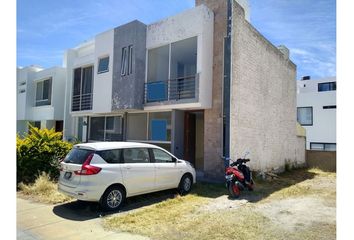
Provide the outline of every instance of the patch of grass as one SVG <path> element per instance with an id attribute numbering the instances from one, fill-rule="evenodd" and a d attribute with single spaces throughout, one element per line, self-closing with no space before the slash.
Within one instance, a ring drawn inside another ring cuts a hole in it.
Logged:
<path id="1" fill-rule="evenodd" d="M 224 209 L 213 211 L 203 210 L 203 206 L 217 201 L 216 198 L 228 194 L 227 190 L 223 184 L 213 184 L 199 183 L 195 185 L 193 191 L 187 196 L 179 196 L 173 199 L 169 199 L 163 202 L 145 207 L 126 213 L 111 216 L 104 219 L 104 226 L 106 229 L 143 235 L 155 239 L 203 239 L 207 240 L 218 239 L 328 239 L 334 239 L 336 235 L 336 228 L 335 224 L 319 223 L 315 223 L 310 226 L 298 226 L 295 231 L 285 228 L 275 220 L 267 217 L 262 211 L 256 210 L 259 205 L 264 199 L 270 202 L 276 204 L 279 199 L 304 196 L 313 194 L 320 198 L 326 199 L 329 193 L 326 188 L 314 188 L 318 181 L 325 181 L 334 176 L 332 173 L 328 174 L 318 170 L 297 169 L 279 175 L 279 178 L 271 181 L 256 181 L 256 187 L 254 192 L 242 192 L 243 196 L 250 196 L 255 198 L 255 201 L 251 201 L 247 204 L 236 208 Z M 331 200 L 328 204 L 331 206 L 336 203 Z"/>
<path id="2" fill-rule="evenodd" d="M 57 184 L 52 181 L 51 180 L 48 174 L 44 173 L 43 173 L 36 179 L 34 184 L 28 185 L 21 183 L 19 185 L 20 193 L 27 197 L 28 197 L 36 201 L 44 203 L 51 203 L 53 204 L 60 203 L 72 200 L 73 199 L 69 197 L 65 195 L 64 195 L 57 191 Z"/>

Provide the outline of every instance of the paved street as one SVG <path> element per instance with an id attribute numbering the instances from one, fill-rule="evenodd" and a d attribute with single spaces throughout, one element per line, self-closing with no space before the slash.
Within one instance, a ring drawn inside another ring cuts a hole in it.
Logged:
<path id="1" fill-rule="evenodd" d="M 99 211 L 93 211 L 89 208 L 95 208 L 96 204 L 90 204 L 79 202 L 74 202 L 54 205 L 35 203 L 29 200 L 17 198 L 17 239 L 26 240 L 30 240 L 43 239 L 47 240 L 54 239 L 63 239 L 67 240 L 78 239 L 103 239 L 107 240 L 114 239 L 141 240 L 146 238 L 141 236 L 133 235 L 126 233 L 117 233 L 110 231 L 106 231 L 102 228 L 100 223 L 102 220 Z"/>

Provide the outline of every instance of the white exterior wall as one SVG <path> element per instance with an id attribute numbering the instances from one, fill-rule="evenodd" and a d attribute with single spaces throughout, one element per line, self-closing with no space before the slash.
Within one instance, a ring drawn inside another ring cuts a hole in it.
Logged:
<path id="1" fill-rule="evenodd" d="M 316 80 L 302 80 L 297 82 L 297 107 L 313 107 L 313 126 L 303 126 L 306 130 L 306 148 L 310 150 L 310 142 L 329 143 L 336 143 L 336 109 L 323 109 L 323 106 L 336 105 L 336 91 L 330 91 L 318 92 L 318 83 L 328 82 L 332 82 L 336 81 L 335 77 L 328 78 Z"/>
<path id="2" fill-rule="evenodd" d="M 199 73 L 199 101 L 195 103 L 178 104 L 170 105 L 148 106 L 144 107 L 144 110 L 156 110 L 179 109 L 183 109 L 188 108 L 192 109 L 203 108 L 201 109 L 211 108 L 212 101 L 212 78 L 213 56 L 213 38 L 214 16 L 213 12 L 203 5 L 186 11 L 174 16 L 165 19 L 147 26 L 147 31 L 146 48 L 149 49 L 155 48 L 185 39 L 197 36 L 198 37 L 197 56 L 197 73 Z"/>
<path id="3" fill-rule="evenodd" d="M 104 113 L 111 112 L 112 106 L 112 86 L 113 64 L 113 57 L 114 35 L 114 30 L 110 30 L 95 36 L 95 52 L 94 56 L 95 59 L 93 93 L 93 113 Z M 106 57 L 109 56 L 109 71 L 104 73 L 97 74 L 98 70 L 99 58 Z"/>

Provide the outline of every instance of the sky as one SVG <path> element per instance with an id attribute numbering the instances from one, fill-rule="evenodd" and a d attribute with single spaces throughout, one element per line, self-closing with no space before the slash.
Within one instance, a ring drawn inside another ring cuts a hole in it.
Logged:
<path id="1" fill-rule="evenodd" d="M 17 0 L 17 66 L 39 65 L 44 67 L 61 66 L 64 52 L 67 48 L 72 48 L 85 41 L 91 39 L 97 34 L 136 19 L 148 24 L 178 13 L 190 8 L 194 7 L 194 0 L 100 0 L 63 0 L 59 1 L 37 0 Z M 251 23 L 256 29 L 276 46 L 285 44 L 290 50 L 290 58 L 297 66 L 297 79 L 309 75 L 312 79 L 327 77 L 336 75 L 336 0 L 250 0 L 251 16 Z"/>

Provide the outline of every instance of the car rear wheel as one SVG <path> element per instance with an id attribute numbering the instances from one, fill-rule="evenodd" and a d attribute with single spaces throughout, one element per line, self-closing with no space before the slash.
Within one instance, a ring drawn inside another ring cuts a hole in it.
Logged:
<path id="1" fill-rule="evenodd" d="M 192 187 L 193 182 L 192 177 L 188 174 L 187 174 L 183 176 L 181 180 L 178 188 L 178 192 L 182 195 L 184 195 L 190 192 Z"/>
<path id="2" fill-rule="evenodd" d="M 103 195 L 100 202 L 101 207 L 105 210 L 110 211 L 118 210 L 122 205 L 125 200 L 125 192 L 122 187 L 116 186 L 112 186 L 107 189 Z"/>

